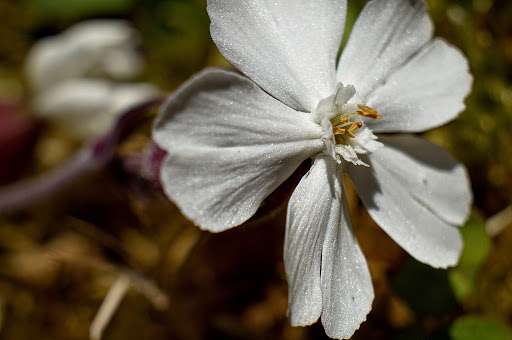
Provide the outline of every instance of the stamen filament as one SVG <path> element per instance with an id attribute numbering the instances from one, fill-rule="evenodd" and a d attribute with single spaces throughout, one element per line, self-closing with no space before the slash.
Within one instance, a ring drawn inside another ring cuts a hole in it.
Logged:
<path id="1" fill-rule="evenodd" d="M 345 144 L 341 135 L 334 135 L 335 141 L 338 144 Z"/>

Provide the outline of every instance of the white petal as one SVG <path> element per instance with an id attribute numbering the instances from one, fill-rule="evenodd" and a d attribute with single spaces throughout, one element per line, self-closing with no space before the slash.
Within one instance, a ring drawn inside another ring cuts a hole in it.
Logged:
<path id="1" fill-rule="evenodd" d="M 25 68 L 27 78 L 33 89 L 37 91 L 44 90 L 48 87 L 65 80 L 76 77 L 96 75 L 107 75 L 112 77 L 125 79 L 134 76 L 139 70 L 142 64 L 141 56 L 137 53 L 138 33 L 127 22 L 119 20 L 89 20 L 73 26 L 61 34 L 42 39 L 36 43 L 27 56 Z"/>
<path id="2" fill-rule="evenodd" d="M 35 114 L 48 120 L 68 131 L 69 134 L 80 139 L 89 139 L 99 136 L 108 131 L 116 118 L 112 115 L 108 113 L 113 91 L 113 84 L 107 80 L 85 79 L 74 79 L 63 82 L 39 93 L 32 104 L 33 110 Z"/>
<path id="3" fill-rule="evenodd" d="M 68 54 L 67 58 L 72 58 L 72 62 L 75 67 L 82 72 L 103 72 L 109 76 L 120 79 L 126 79 L 134 77 L 139 71 L 142 64 L 142 56 L 137 50 L 140 40 L 139 32 L 135 30 L 129 22 L 121 20 L 103 19 L 95 19 L 82 22 L 75 25 L 62 34 L 62 43 L 66 48 Z"/>
<path id="4" fill-rule="evenodd" d="M 167 194 L 180 208 L 185 215 L 202 228 L 217 232 L 241 224 L 253 215 L 263 200 L 292 173 L 304 159 L 322 150 L 321 128 L 312 122 L 308 114 L 295 111 L 267 94 L 248 79 L 235 73 L 218 70 L 207 70 L 190 81 L 172 95 L 156 120 L 153 130 L 153 139 L 170 154 L 161 170 L 161 180 Z"/>
<path id="5" fill-rule="evenodd" d="M 301 181 L 292 195 L 289 203 L 285 247 L 285 266 L 289 283 L 289 304 L 288 311 L 292 325 L 307 325 L 316 321 L 320 315 L 327 335 L 337 338 L 349 338 L 365 319 L 371 308 L 374 293 L 369 271 L 363 254 L 352 232 L 348 210 L 342 186 L 343 176 L 342 170 L 330 156 L 318 156 L 309 172 Z"/>
<path id="6" fill-rule="evenodd" d="M 222 147 L 263 145 L 322 138 L 322 128 L 313 122 L 310 114 L 295 111 L 266 93 L 249 79 L 236 73 L 217 69 L 208 69 L 196 75 L 172 95 L 162 109 L 154 124 L 153 135 L 154 139 L 165 149 L 187 145 L 214 146 Z"/>
<path id="7" fill-rule="evenodd" d="M 160 92 L 158 88 L 152 84 L 146 83 L 120 83 L 115 85 L 114 90 L 111 97 L 109 111 L 115 114 L 119 112 L 122 112 L 142 102 L 156 97 Z"/>
<path id="8" fill-rule="evenodd" d="M 219 232 L 241 224 L 251 217 L 256 211 L 264 199 L 292 174 L 302 161 L 323 146 L 313 141 L 305 141 L 264 145 L 219 148 L 211 147 L 185 147 L 172 149 L 161 168 L 160 178 L 167 196 L 176 203 L 184 215 L 201 228 L 215 232 Z"/>
<path id="9" fill-rule="evenodd" d="M 358 96 L 364 100 L 370 92 L 384 82 L 389 74 L 398 68 L 414 53 L 431 39 L 433 27 L 423 1 L 419 0 L 374 0 L 367 3 L 354 25 L 347 44 L 342 53 L 338 66 L 338 80 L 345 84 L 351 84 L 355 86 Z"/>
<path id="10" fill-rule="evenodd" d="M 35 114 L 46 119 L 50 120 L 68 130 L 70 134 L 81 139 L 90 139 L 106 133 L 120 114 L 130 107 L 155 96 L 159 92 L 153 85 L 144 83 L 124 83 L 118 84 L 102 79 L 77 78 L 68 80 L 40 92 L 36 97 L 32 106 Z"/>
<path id="11" fill-rule="evenodd" d="M 99 112 L 104 112 L 108 106 L 110 101 L 109 98 L 112 92 L 113 84 L 109 81 L 102 79 L 90 79 L 84 78 L 65 81 L 58 85 L 51 87 L 44 91 L 40 92 L 34 101 L 33 108 L 36 114 L 44 118 L 57 119 L 60 117 L 70 117 L 91 116 L 95 115 Z"/>
<path id="12" fill-rule="evenodd" d="M 335 64 L 344 28 L 346 12 L 346 2 L 341 0 L 282 0 L 278 1 L 262 0 L 209 0 L 208 11 L 211 21 L 211 35 L 220 51 L 227 60 L 272 95 L 295 109 L 305 111 L 313 111 L 320 100 L 332 94 L 335 87 Z"/>
<path id="13" fill-rule="evenodd" d="M 340 202 L 335 202 L 338 206 L 332 206 L 332 195 L 328 181 L 328 175 L 336 175 L 326 173 L 325 162 L 321 159 L 317 158 L 309 172 L 303 177 L 291 196 L 288 207 L 286 231 L 284 249 L 284 260 L 288 283 L 288 316 L 293 326 L 304 326 L 312 324 L 318 320 L 322 312 L 321 269 L 322 250 L 325 237 L 325 232 L 331 211 L 337 216 L 341 207 Z"/>
<path id="14" fill-rule="evenodd" d="M 418 260 L 434 267 L 447 267 L 457 263 L 462 247 L 462 240 L 458 229 L 453 226 L 462 223 L 468 215 L 472 200 L 468 176 L 463 166 L 459 164 L 443 149 L 417 137 L 406 135 L 402 136 L 388 137 L 381 136 L 379 140 L 385 145 L 367 157 L 361 156 L 370 166 L 369 168 L 350 166 L 348 171 L 354 185 L 369 213 L 378 225 L 382 227 L 401 247 Z"/>
<path id="15" fill-rule="evenodd" d="M 378 120 L 367 119 L 368 126 L 376 132 L 421 132 L 444 124 L 452 120 L 465 108 L 464 101 L 471 88 L 472 78 L 468 70 L 468 62 L 458 50 L 439 39 L 434 39 L 401 68 L 389 77 L 384 85 L 369 95 L 367 105 L 377 110 L 383 119 Z"/>
<path id="16" fill-rule="evenodd" d="M 104 111 L 94 112 L 97 114 L 85 117 L 81 123 L 77 121 L 75 125 L 81 124 L 76 127 L 82 131 L 79 135 L 83 138 L 90 138 L 100 136 L 109 130 L 117 121 L 120 116 L 131 108 L 145 101 L 156 98 L 159 94 L 159 89 L 152 84 L 146 83 L 114 83 L 108 98 L 109 102 Z"/>

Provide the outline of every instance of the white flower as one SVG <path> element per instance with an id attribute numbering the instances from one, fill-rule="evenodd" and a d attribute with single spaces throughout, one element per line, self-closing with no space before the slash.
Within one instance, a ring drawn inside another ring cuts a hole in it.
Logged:
<path id="1" fill-rule="evenodd" d="M 40 39 L 31 49 L 27 57 L 25 66 L 27 78 L 33 90 L 40 91 L 50 86 L 68 79 L 87 76 L 94 76 L 109 77 L 117 79 L 126 79 L 134 77 L 139 71 L 144 62 L 136 48 L 140 41 L 140 37 L 137 31 L 127 22 L 120 20 L 107 20 L 97 19 L 82 22 L 75 25 L 60 34 Z"/>
<path id="2" fill-rule="evenodd" d="M 251 79 L 223 70 L 206 70 L 192 79 L 171 96 L 155 122 L 153 137 L 169 154 L 161 170 L 161 180 L 167 194 L 188 218 L 204 229 L 219 232 L 243 223 L 253 215 L 263 200 L 287 178 L 309 156 L 314 164 L 297 186 L 289 201 L 284 256 L 289 288 L 289 315 L 292 325 L 310 325 L 320 318 L 328 335 L 337 338 L 349 338 L 364 320 L 371 307 L 374 294 L 367 263 L 352 231 L 343 188 L 343 172 L 348 173 L 369 214 L 394 240 L 416 259 L 435 267 L 447 267 L 457 263 L 463 244 L 457 227 L 465 220 L 472 202 L 466 170 L 444 150 L 420 138 L 409 135 L 378 135 L 374 133 L 420 132 L 442 125 L 456 117 L 464 108 L 463 100 L 470 90 L 472 81 L 465 58 L 458 50 L 432 35 L 433 26 L 423 2 L 419 0 L 376 0 L 368 2 L 356 22 L 336 68 L 336 60 L 345 22 L 346 0 L 281 0 L 272 2 L 261 0 L 210 0 L 208 4 L 212 37 L 225 58 Z"/>
<path id="3" fill-rule="evenodd" d="M 119 114 L 133 105 L 156 96 L 159 91 L 155 86 L 147 83 L 129 83 L 124 81 L 137 75 L 143 64 L 143 60 L 137 50 L 140 39 L 138 32 L 125 21 L 117 20 L 90 20 L 75 25 L 59 35 L 45 38 L 37 42 L 32 48 L 27 56 L 25 68 L 27 79 L 35 98 L 32 104 L 34 113 L 46 119 L 50 119 L 68 129 L 74 136 L 85 139 L 96 137 L 106 132 L 116 120 Z"/>

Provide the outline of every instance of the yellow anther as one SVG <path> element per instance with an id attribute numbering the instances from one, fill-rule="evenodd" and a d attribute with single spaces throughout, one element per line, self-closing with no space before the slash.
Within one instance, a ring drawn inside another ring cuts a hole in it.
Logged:
<path id="1" fill-rule="evenodd" d="M 359 105 L 361 104 L 357 105 L 360 110 L 361 111 L 357 111 L 356 113 L 361 116 L 374 119 L 381 119 L 381 117 L 377 112 L 376 110 L 364 105 Z"/>
<path id="2" fill-rule="evenodd" d="M 355 138 L 355 135 L 352 133 L 362 127 L 362 122 L 354 122 L 350 127 L 348 130 L 341 128 L 337 128 L 333 129 L 333 134 L 335 137 L 338 136 L 344 135 L 348 136 L 352 138 Z"/>
<path id="3" fill-rule="evenodd" d="M 360 122 L 356 122 L 351 125 L 351 126 L 344 134 L 352 138 L 355 138 L 355 135 L 352 133 L 362 127 L 362 123 Z"/>
<path id="4" fill-rule="evenodd" d="M 345 129 L 339 128 L 334 130 L 333 131 L 333 135 L 336 135 L 334 136 L 343 134 L 347 131 Z"/>
<path id="5" fill-rule="evenodd" d="M 346 140 L 344 137 L 345 136 L 352 138 L 356 138 L 354 132 L 359 129 L 363 126 L 363 122 L 354 122 L 350 121 L 356 116 L 351 114 L 351 116 L 347 116 L 338 119 L 332 123 L 333 135 L 336 142 L 340 144 L 345 144 Z M 374 119 L 381 119 L 381 117 L 376 110 L 364 105 L 357 105 L 360 111 L 356 111 L 357 115 L 358 115 Z"/>
<path id="6" fill-rule="evenodd" d="M 353 132 L 362 127 L 362 122 L 356 122 L 351 125 L 351 126 L 348 130 L 348 132 Z"/>

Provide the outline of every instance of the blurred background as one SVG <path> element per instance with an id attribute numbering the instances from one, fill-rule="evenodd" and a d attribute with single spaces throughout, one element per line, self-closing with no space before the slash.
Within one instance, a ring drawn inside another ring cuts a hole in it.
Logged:
<path id="1" fill-rule="evenodd" d="M 112 160 L 39 203 L 0 216 L 0 339 L 89 339 L 89 328 L 108 290 L 122 277 L 130 277 L 133 283 L 103 334 L 103 339 L 326 339 L 320 324 L 305 328 L 291 328 L 286 317 L 287 289 L 282 257 L 287 198 L 308 166 L 304 165 L 267 200 L 255 217 L 243 225 L 218 235 L 200 231 L 182 216 L 177 208 L 161 194 L 150 175 L 133 168 L 149 148 L 151 123 L 156 110 L 148 110 L 116 147 Z M 425 134 L 428 139 L 446 148 L 469 169 L 474 195 L 473 214 L 463 229 L 465 249 L 459 266 L 445 271 L 432 269 L 411 259 L 372 222 L 347 181 L 353 227 L 368 259 L 376 293 L 373 310 L 352 339 L 512 339 L 512 126 L 512 2 L 505 0 L 426 0 L 435 24 L 435 33 L 461 49 L 469 60 L 474 80 L 473 91 L 466 101 L 467 109 L 456 121 Z M 125 19 L 140 33 L 134 48 L 143 61 L 129 81 L 149 83 L 164 94 L 173 91 L 185 80 L 206 66 L 230 67 L 210 39 L 205 0 L 0 0 L 0 184 L 4 186 L 58 168 L 88 141 L 64 124 L 35 113 L 36 94 L 26 70 L 27 56 L 37 40 L 60 33 L 82 21 L 95 18 Z M 349 27 L 367 1 L 349 0 Z"/>

